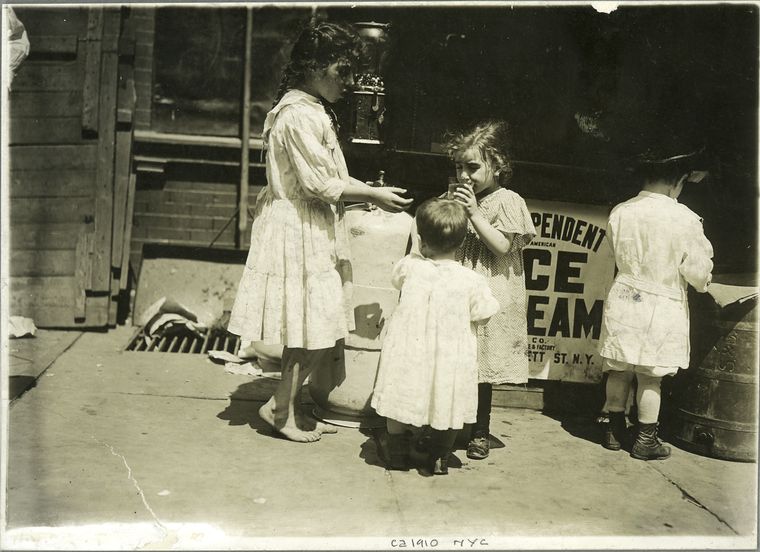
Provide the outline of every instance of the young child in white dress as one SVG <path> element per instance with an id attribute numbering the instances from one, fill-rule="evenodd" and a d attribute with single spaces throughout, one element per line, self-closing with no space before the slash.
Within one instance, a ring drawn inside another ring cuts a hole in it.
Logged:
<path id="1" fill-rule="evenodd" d="M 313 442 L 332 429 L 301 412 L 299 401 L 302 384 L 312 370 L 332 362 L 333 346 L 353 329 L 353 313 L 349 296 L 351 269 L 347 233 L 343 219 L 343 201 L 371 202 L 385 210 L 396 212 L 408 207 L 412 200 L 399 196 L 403 189 L 392 187 L 373 188 L 349 176 L 333 123 L 325 105 L 337 101 L 350 90 L 361 47 L 359 38 L 352 28 L 334 23 L 320 23 L 301 32 L 292 49 L 289 63 L 285 69 L 276 104 L 266 117 L 263 134 L 266 150 L 267 185 L 258 196 L 251 232 L 251 245 L 227 330 L 248 340 L 283 345 L 281 381 L 274 394 L 259 410 L 259 417 L 283 437 L 298 442 Z"/>
<path id="2" fill-rule="evenodd" d="M 637 379 L 638 428 L 636 438 L 630 450 L 631 457 L 643 460 L 664 459 L 670 456 L 670 449 L 657 438 L 657 425 L 660 407 L 661 379 L 689 366 L 689 317 L 687 289 L 690 284 L 699 292 L 705 292 L 711 280 L 713 248 L 704 234 L 700 217 L 676 200 L 691 173 L 690 166 L 696 156 L 684 154 L 665 158 L 651 156 L 642 159 L 637 170 L 642 190 L 637 196 L 616 206 L 610 214 L 606 237 L 614 252 L 618 272 L 605 303 L 600 341 L 600 354 L 604 359 L 603 370 L 608 373 L 605 409 L 609 412 L 610 422 L 601 443 L 610 451 L 629 447 L 624 409 L 633 378 Z"/>
<path id="3" fill-rule="evenodd" d="M 499 303 L 494 297 L 485 278 L 458 263 L 454 256 L 467 231 L 467 216 L 463 207 L 453 200 L 434 198 L 421 204 L 416 212 L 416 231 L 421 255 L 411 254 L 405 257 L 393 268 L 392 284 L 401 291 L 400 301 L 390 320 L 382 348 L 378 373 L 371 404 L 379 414 L 386 417 L 389 437 L 386 461 L 389 469 L 409 469 L 411 427 L 431 426 L 431 438 L 425 472 L 439 475 L 448 473 L 448 458 L 458 431 L 466 423 L 473 423 L 476 417 L 478 373 L 476 325 L 484 323 L 499 310 Z"/>

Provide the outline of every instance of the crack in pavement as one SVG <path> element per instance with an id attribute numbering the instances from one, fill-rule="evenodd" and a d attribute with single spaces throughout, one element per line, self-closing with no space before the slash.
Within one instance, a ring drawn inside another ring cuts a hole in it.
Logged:
<path id="1" fill-rule="evenodd" d="M 153 518 L 157 525 L 159 525 L 166 534 L 168 530 L 158 517 L 155 512 L 148 503 L 144 493 L 139 484 L 132 474 L 132 470 L 127 461 L 125 456 L 115 451 L 114 447 L 106 443 L 100 442 L 110 450 L 111 454 L 120 458 L 127 469 L 127 477 L 133 484 L 140 496 L 145 507 Z"/>
<path id="2" fill-rule="evenodd" d="M 391 491 L 394 500 L 395 506 L 399 516 L 402 528 L 405 533 L 408 529 L 408 524 L 400 503 L 392 471 L 388 469 L 384 469 L 384 474 Z M 381 456 L 381 439 L 379 435 L 373 435 L 372 438 L 376 448 L 376 455 L 379 460 Z"/>
<path id="3" fill-rule="evenodd" d="M 230 397 L 207 397 L 183 395 L 171 394 L 149 393 L 128 392 L 120 391 L 111 391 L 110 393 L 114 394 L 132 396 L 156 397 L 161 398 L 171 398 L 190 399 L 214 401 L 225 401 L 230 399 Z M 266 400 L 265 398 L 260 401 L 252 400 L 252 402 L 262 402 Z M 240 400 L 239 398 L 234 400 Z"/>
<path id="4" fill-rule="evenodd" d="M 396 489 L 395 483 L 392 472 L 386 469 L 385 472 L 386 479 L 390 487 L 398 514 L 400 518 L 402 528 L 404 533 L 406 533 L 408 526 L 405 516 L 400 504 L 398 495 Z"/>
<path id="5" fill-rule="evenodd" d="M 159 548 L 171 548 L 171 544 L 176 544 L 177 538 L 173 531 L 166 526 L 159 518 L 148 502 L 143 491 L 138 482 L 134 477 L 131 469 L 124 455 L 117 452 L 113 446 L 98 439 L 94 435 L 90 435 L 93 439 L 110 450 L 111 454 L 120 458 L 127 470 L 127 477 L 132 483 L 137 490 L 146 509 L 152 517 L 155 524 L 159 527 L 163 534 L 161 538 L 151 542 L 143 544 L 140 548 L 144 549 Z"/>
<path id="6" fill-rule="evenodd" d="M 137 480 L 133 476 L 132 470 L 127 461 L 125 456 L 117 452 L 113 446 L 101 440 L 92 433 L 88 436 L 94 441 L 109 450 L 111 454 L 121 459 L 127 470 L 127 477 L 132 483 L 137 490 L 146 509 L 150 514 L 154 522 L 162 532 L 163 536 L 158 540 L 144 544 L 141 548 L 152 547 L 162 548 L 168 546 L 170 548 L 172 543 L 176 542 L 177 538 L 173 531 L 163 523 L 149 504 L 145 495 Z M 51 412 L 68 421 L 73 423 L 72 419 L 52 409 Z"/>
<path id="7" fill-rule="evenodd" d="M 648 466 L 658 473 L 667 481 L 678 489 L 682 494 L 682 498 L 690 502 L 696 506 L 706 511 L 721 523 L 730 529 L 735 535 L 739 536 L 741 534 L 735 529 L 729 523 L 707 507 L 687 491 L 678 483 L 662 472 L 653 466 Z"/>

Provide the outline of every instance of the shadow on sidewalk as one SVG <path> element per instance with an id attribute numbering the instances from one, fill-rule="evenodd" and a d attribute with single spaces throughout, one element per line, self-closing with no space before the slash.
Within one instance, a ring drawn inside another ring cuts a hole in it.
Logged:
<path id="1" fill-rule="evenodd" d="M 560 422 L 561 427 L 572 436 L 588 441 L 595 444 L 600 444 L 602 435 L 603 429 L 596 419 L 588 416 L 569 415 L 565 415 L 543 412 L 542 414 L 547 417 Z"/>
<path id="2" fill-rule="evenodd" d="M 238 426 L 247 425 L 261 435 L 285 439 L 282 435 L 273 430 L 271 426 L 260 418 L 258 411 L 261 405 L 267 401 L 274 394 L 279 383 L 278 379 L 264 377 L 255 379 L 239 386 L 230 396 L 230 403 L 224 410 L 216 415 L 218 419 L 228 421 L 230 426 Z M 305 411 L 310 411 L 313 404 L 306 385 L 303 386 L 301 398 L 301 403 Z"/>
<path id="3" fill-rule="evenodd" d="M 360 430 L 361 434 L 366 436 L 367 440 L 361 444 L 359 456 L 367 465 L 385 468 L 386 464 L 381 451 L 387 450 L 387 440 L 388 436 L 387 431 L 383 428 Z M 417 469 L 418 473 L 421 473 L 418 467 L 423 465 L 426 459 L 425 453 L 415 449 L 415 437 L 412 438 L 412 447 L 411 462 L 413 466 L 411 470 Z M 455 453 L 459 449 L 456 445 L 454 450 L 449 457 L 448 467 L 452 469 L 457 469 L 462 468 L 462 462 Z"/>
<path id="4" fill-rule="evenodd" d="M 217 418 L 228 421 L 230 426 L 242 426 L 247 425 L 258 433 L 264 435 L 273 435 L 274 433 L 271 427 L 258 416 L 258 409 L 264 401 L 236 400 L 233 398 L 225 409 L 217 415 Z"/>
<path id="5" fill-rule="evenodd" d="M 22 396 L 27 391 L 35 387 L 36 385 L 36 378 L 32 376 L 20 375 L 18 376 L 11 376 L 8 378 L 9 400 L 12 401 Z"/>

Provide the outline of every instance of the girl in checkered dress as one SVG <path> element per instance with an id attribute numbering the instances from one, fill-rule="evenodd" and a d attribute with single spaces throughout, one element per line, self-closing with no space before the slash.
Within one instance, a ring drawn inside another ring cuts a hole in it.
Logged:
<path id="1" fill-rule="evenodd" d="M 509 182 L 512 173 L 509 152 L 509 127 L 504 121 L 487 121 L 466 132 L 454 136 L 448 143 L 448 154 L 455 164 L 458 186 L 450 195 L 465 207 L 469 219 L 466 237 L 455 258 L 465 266 L 486 277 L 492 292 L 501 305 L 499 312 L 477 330 L 479 374 L 477 420 L 473 427 L 466 455 L 472 459 L 483 459 L 489 455 L 489 428 L 493 384 L 526 383 L 528 378 L 526 295 L 522 255 L 522 250 L 535 235 L 535 228 L 524 200 L 515 192 L 501 186 Z"/>

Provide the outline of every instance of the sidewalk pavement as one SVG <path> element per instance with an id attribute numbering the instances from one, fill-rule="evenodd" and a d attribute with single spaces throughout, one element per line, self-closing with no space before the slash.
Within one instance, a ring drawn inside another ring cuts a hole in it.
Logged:
<path id="1" fill-rule="evenodd" d="M 9 410 L 6 523 L 0 545 L 1 549 L 353 549 L 654 548 L 757 548 L 757 465 L 705 458 L 674 448 L 672 458 L 658 462 L 635 461 L 624 452 L 605 451 L 597 442 L 596 427 L 587 419 L 556 419 L 534 410 L 494 408 L 491 432 L 507 445 L 482 461 L 471 461 L 458 449 L 449 476 L 423 477 L 416 472 L 387 472 L 381 465 L 372 433 L 345 428 L 312 444 L 298 444 L 274 437 L 256 413 L 275 387 L 276 380 L 230 374 L 201 355 L 122 352 L 133 330 L 119 327 L 107 333 L 84 333 L 41 374 L 35 386 L 13 402 Z"/>

